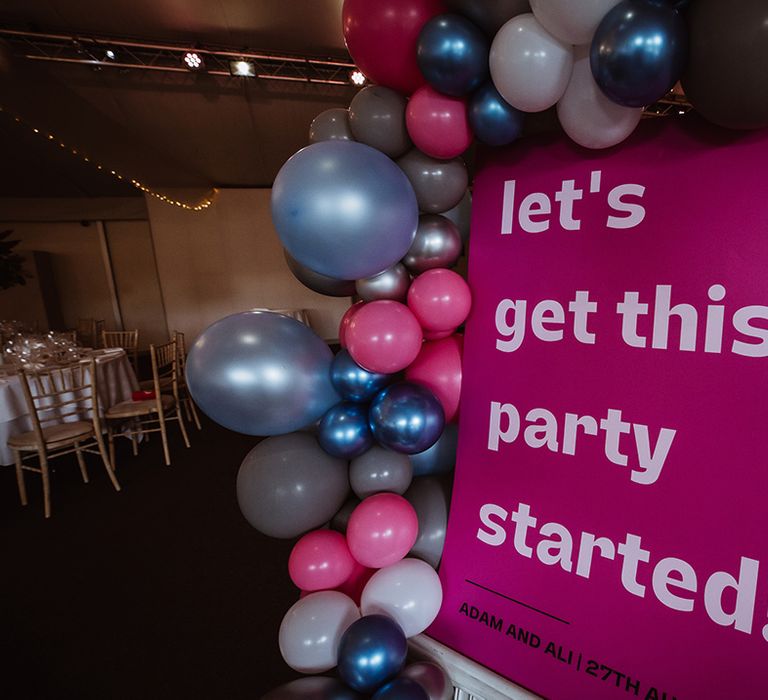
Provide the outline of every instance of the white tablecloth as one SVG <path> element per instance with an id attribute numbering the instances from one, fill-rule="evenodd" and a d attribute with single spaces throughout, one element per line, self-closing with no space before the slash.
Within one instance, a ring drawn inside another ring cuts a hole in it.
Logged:
<path id="1" fill-rule="evenodd" d="M 124 350 L 114 349 L 95 352 L 99 389 L 100 407 L 102 411 L 120 402 L 131 399 L 133 391 L 139 389 L 136 377 Z M 10 465 L 14 463 L 13 455 L 7 444 L 9 437 L 32 430 L 32 425 L 23 392 L 21 377 L 16 374 L 0 378 L 0 465 Z"/>

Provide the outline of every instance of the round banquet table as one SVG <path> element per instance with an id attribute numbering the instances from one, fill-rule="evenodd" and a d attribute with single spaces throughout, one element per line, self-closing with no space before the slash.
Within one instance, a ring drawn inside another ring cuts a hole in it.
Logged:
<path id="1" fill-rule="evenodd" d="M 120 349 L 94 350 L 84 361 L 95 358 L 98 383 L 99 402 L 102 415 L 107 408 L 123 401 L 131 400 L 133 392 L 139 388 L 137 379 L 124 350 Z M 0 465 L 10 465 L 14 463 L 13 455 L 7 443 L 11 436 L 32 430 L 32 423 L 24 396 L 21 376 L 17 373 L 0 377 Z"/>

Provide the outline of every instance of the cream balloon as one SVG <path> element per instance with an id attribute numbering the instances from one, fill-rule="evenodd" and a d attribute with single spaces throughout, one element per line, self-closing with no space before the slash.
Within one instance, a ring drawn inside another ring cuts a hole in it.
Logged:
<path id="1" fill-rule="evenodd" d="M 545 110 L 557 103 L 564 93 L 569 81 L 573 65 L 573 48 L 550 34 L 530 12 L 518 16 L 506 23 L 497 34 L 492 44 L 489 60 L 492 81 L 504 100 L 517 109 L 527 112 L 537 112 Z"/>
<path id="2" fill-rule="evenodd" d="M 590 42 L 598 25 L 609 10 L 622 0 L 529 0 L 533 13 L 544 28 L 554 36 L 564 42 L 576 45 L 586 44 Z"/>
<path id="3" fill-rule="evenodd" d="M 565 93 L 557 105 L 557 112 L 561 125 L 568 136 L 581 146 L 592 149 L 608 148 L 625 140 L 635 129 L 641 118 L 643 108 L 631 108 L 618 105 L 605 96 L 595 81 L 590 66 L 589 45 L 575 49 L 576 59 L 571 79 Z"/>

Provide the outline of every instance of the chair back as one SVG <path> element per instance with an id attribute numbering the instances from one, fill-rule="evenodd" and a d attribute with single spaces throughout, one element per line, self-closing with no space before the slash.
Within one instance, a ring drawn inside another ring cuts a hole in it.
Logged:
<path id="1" fill-rule="evenodd" d="M 105 324 L 104 320 L 94 320 L 92 329 L 93 347 L 98 348 L 102 347 L 101 342 L 102 344 L 103 333 L 105 328 Z"/>
<path id="2" fill-rule="evenodd" d="M 177 345 L 175 339 L 163 344 L 150 345 L 150 354 L 152 369 L 154 390 L 158 404 L 158 411 L 161 411 L 161 392 L 171 386 L 173 395 L 177 403 L 179 399 L 178 386 L 178 368 Z"/>
<path id="3" fill-rule="evenodd" d="M 134 371 L 138 374 L 138 354 L 139 332 L 137 328 L 133 330 L 113 331 L 102 330 L 101 337 L 103 348 L 121 348 L 125 350 L 133 367 Z"/>
<path id="4" fill-rule="evenodd" d="M 178 373 L 179 381 L 183 383 L 186 363 L 186 357 L 187 353 L 186 349 L 185 334 L 180 331 L 174 330 L 172 336 L 176 343 L 178 367 Z"/>

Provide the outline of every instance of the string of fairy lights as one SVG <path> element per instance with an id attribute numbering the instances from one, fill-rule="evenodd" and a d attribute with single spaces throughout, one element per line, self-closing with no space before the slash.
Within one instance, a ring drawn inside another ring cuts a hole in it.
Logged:
<path id="1" fill-rule="evenodd" d="M 117 180 L 129 182 L 132 186 L 146 194 L 167 204 L 189 211 L 199 212 L 209 208 L 214 202 L 219 190 L 215 188 L 198 200 L 191 202 L 180 200 L 162 193 L 137 179 L 128 176 L 90 156 L 81 149 L 66 143 L 51 132 L 40 128 L 30 123 L 17 114 L 8 110 L 4 105 L 0 105 L 0 112 L 21 128 L 25 128 L 44 139 L 48 143 L 55 145 L 75 158 L 93 167 L 97 170 Z"/>

